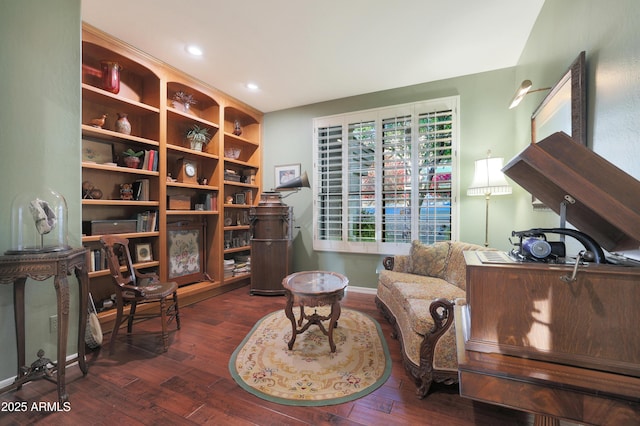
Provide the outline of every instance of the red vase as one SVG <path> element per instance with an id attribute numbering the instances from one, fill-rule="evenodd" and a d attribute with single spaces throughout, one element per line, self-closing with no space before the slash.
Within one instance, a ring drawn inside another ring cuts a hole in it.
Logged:
<path id="1" fill-rule="evenodd" d="M 102 80 L 102 88 L 105 90 L 118 95 L 120 88 L 120 73 L 121 69 L 120 65 L 116 62 L 106 61 L 101 62 Z"/>

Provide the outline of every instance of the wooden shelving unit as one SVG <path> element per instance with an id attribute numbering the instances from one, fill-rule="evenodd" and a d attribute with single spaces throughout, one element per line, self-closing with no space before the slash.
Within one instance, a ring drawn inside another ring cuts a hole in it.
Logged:
<path id="1" fill-rule="evenodd" d="M 83 244 L 98 252 L 100 235 L 90 231 L 92 221 L 119 221 L 132 220 L 147 214 L 156 219 L 154 229 L 123 230 L 122 235 L 130 239 L 133 254 L 138 244 L 150 244 L 153 259 L 135 263 L 138 268 L 156 271 L 163 280 L 175 278 L 180 284 L 181 304 L 190 304 L 247 284 L 250 278 L 250 273 L 224 277 L 223 264 L 225 260 L 250 256 L 249 213 L 251 206 L 257 204 L 261 188 L 261 151 L 262 113 L 121 41 L 85 24 L 83 28 L 82 134 L 83 140 L 82 180 L 103 192 L 101 197 L 83 197 Z M 170 236 L 183 226 L 187 229 L 199 228 L 203 235 L 198 252 L 201 258 L 199 280 L 183 280 L 176 268 L 172 269 Z M 90 289 L 98 306 L 113 293 L 111 278 L 107 270 L 90 271 Z M 103 89 L 101 79 L 96 71 L 105 60 L 121 64 L 120 91 L 114 94 Z M 129 148 L 138 151 L 157 151 L 156 167 L 134 169 L 123 166 L 121 153 Z M 212 138 L 202 151 L 191 149 L 185 137 L 188 129 L 194 125 L 207 128 Z M 144 179 L 148 184 L 148 197 L 141 200 L 121 199 L 120 184 L 131 184 Z M 113 148 L 113 161 L 90 161 L 88 152 L 96 143 Z M 132 129 L 130 136 L 115 131 L 115 121 L 119 114 L 126 114 Z M 190 94 L 195 102 L 187 108 L 173 99 L 176 91 Z M 107 330 L 114 314 L 108 309 L 98 315 Z M 196 178 L 183 179 L 185 162 L 196 168 Z M 107 115 L 104 125 L 100 128 L 91 125 L 91 119 Z M 236 159 L 224 155 L 232 148 L 240 151 Z M 205 199 L 209 199 L 210 209 L 199 206 Z M 233 218 L 233 225 L 228 225 L 228 218 Z M 226 197 L 232 197 L 231 202 L 225 202 Z M 170 201 L 181 200 L 182 205 Z"/>

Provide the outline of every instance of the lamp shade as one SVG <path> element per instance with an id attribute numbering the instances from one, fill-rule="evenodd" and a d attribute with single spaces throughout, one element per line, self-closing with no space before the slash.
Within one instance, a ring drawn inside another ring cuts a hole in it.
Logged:
<path id="1" fill-rule="evenodd" d="M 515 93 L 510 103 L 509 109 L 515 108 L 522 100 L 530 90 L 532 86 L 532 82 L 529 80 L 524 80 L 518 88 Z"/>
<path id="2" fill-rule="evenodd" d="M 471 185 L 467 191 L 467 196 L 507 195 L 512 193 L 512 189 L 501 170 L 503 166 L 503 158 L 489 158 L 480 159 L 475 161 L 475 170 L 473 180 Z"/>

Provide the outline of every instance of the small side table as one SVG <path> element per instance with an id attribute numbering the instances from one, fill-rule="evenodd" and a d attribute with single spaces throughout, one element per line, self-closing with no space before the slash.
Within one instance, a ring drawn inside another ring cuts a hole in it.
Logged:
<path id="1" fill-rule="evenodd" d="M 0 393 L 13 389 L 20 389 L 24 383 L 42 377 L 49 378 L 50 372 L 44 372 L 46 359 L 41 357 L 29 366 L 25 365 L 25 326 L 24 291 L 27 277 L 40 282 L 53 276 L 57 299 L 58 330 L 57 337 L 57 354 L 56 379 L 59 403 L 68 401 L 65 384 L 66 352 L 68 331 L 69 297 L 69 288 L 67 276 L 75 272 L 79 285 L 79 315 L 77 359 L 81 370 L 85 376 L 88 371 L 85 358 L 85 336 L 88 306 L 89 289 L 88 270 L 88 250 L 84 248 L 38 254 L 0 255 L 0 284 L 14 284 L 14 306 L 17 348 L 17 377 L 13 384 L 1 389 Z"/>
<path id="2" fill-rule="evenodd" d="M 336 352 L 336 346 L 333 339 L 333 332 L 341 313 L 340 301 L 344 295 L 344 291 L 350 281 L 343 275 L 334 272 L 320 271 L 306 271 L 292 274 L 284 278 L 282 282 L 287 300 L 285 311 L 286 316 L 290 319 L 292 326 L 292 336 L 288 344 L 289 351 L 293 348 L 297 335 L 303 333 L 313 324 L 317 325 L 323 333 L 328 336 L 331 352 Z M 304 306 L 310 307 L 325 306 L 332 306 L 329 316 L 323 316 L 316 313 L 309 315 L 304 312 Z M 297 323 L 293 312 L 294 302 L 300 305 L 300 317 Z M 324 328 L 322 321 L 330 320 L 328 329 Z M 308 322 L 303 325 L 304 319 Z"/>

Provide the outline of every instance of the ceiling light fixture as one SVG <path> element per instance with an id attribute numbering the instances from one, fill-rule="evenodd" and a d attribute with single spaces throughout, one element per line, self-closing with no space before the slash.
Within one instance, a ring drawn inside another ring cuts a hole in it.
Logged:
<path id="1" fill-rule="evenodd" d="M 254 91 L 258 90 L 259 88 L 258 84 L 252 83 L 251 82 L 246 84 L 247 89 Z"/>
<path id="2" fill-rule="evenodd" d="M 515 108 L 522 100 L 527 94 L 551 89 L 550 87 L 533 90 L 530 90 L 532 86 L 532 82 L 529 80 L 524 80 L 516 91 L 512 99 L 510 104 L 509 109 Z"/>
<path id="3" fill-rule="evenodd" d="M 203 54 L 203 52 L 201 48 L 195 45 L 187 45 L 186 47 L 186 51 L 190 54 L 194 56 L 202 56 Z"/>

